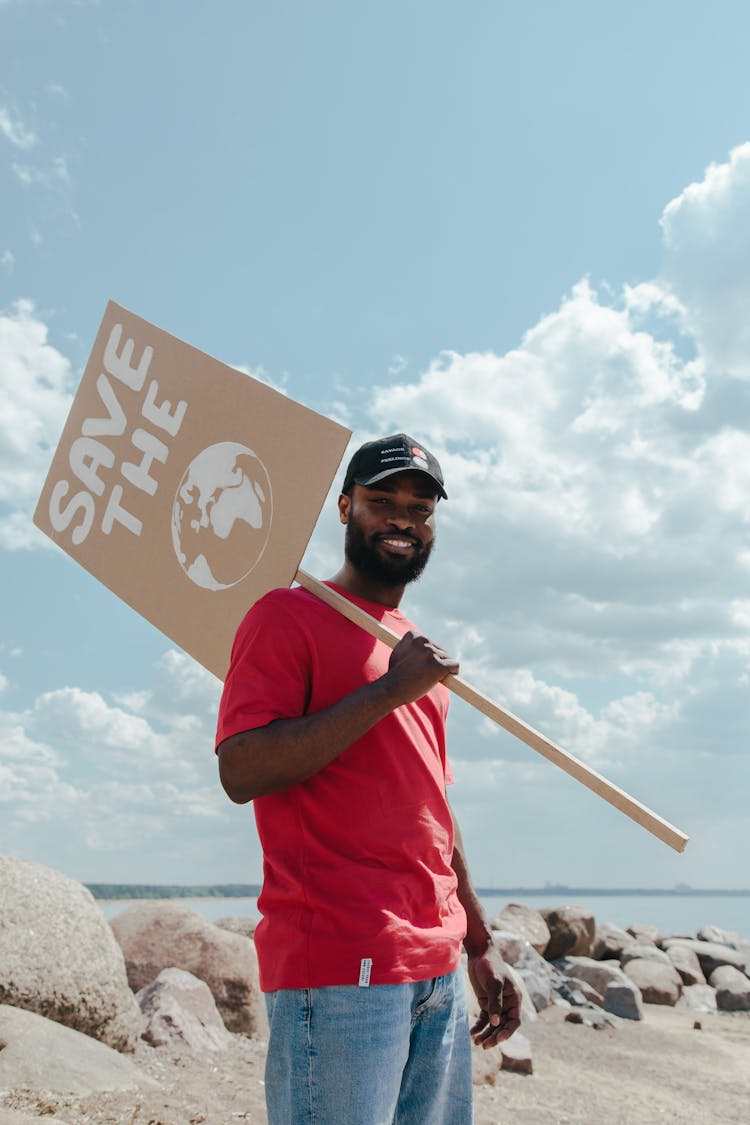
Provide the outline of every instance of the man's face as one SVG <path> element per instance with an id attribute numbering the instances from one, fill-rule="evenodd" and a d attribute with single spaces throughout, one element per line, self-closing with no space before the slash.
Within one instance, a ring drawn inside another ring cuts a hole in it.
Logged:
<path id="1" fill-rule="evenodd" d="M 437 497 L 435 486 L 424 473 L 405 470 L 371 486 L 354 485 L 350 496 L 342 495 L 339 502 L 341 518 L 346 525 L 345 550 L 347 560 L 364 576 L 393 587 L 402 586 L 419 578 L 429 558 L 435 538 L 435 512 Z"/>

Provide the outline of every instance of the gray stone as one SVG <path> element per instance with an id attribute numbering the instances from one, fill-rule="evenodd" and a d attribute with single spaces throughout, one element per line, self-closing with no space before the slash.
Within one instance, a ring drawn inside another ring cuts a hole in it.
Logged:
<path id="1" fill-rule="evenodd" d="M 565 1018 L 565 1022 L 587 1026 L 596 1030 L 609 1029 L 615 1029 L 621 1026 L 621 1021 L 618 1016 L 593 1009 L 576 1009 L 568 1013 Z"/>
<path id="2" fill-rule="evenodd" d="M 608 922 L 596 922 L 595 938 L 591 956 L 598 960 L 619 959 L 625 949 L 635 944 L 635 939 L 624 930 Z"/>
<path id="3" fill-rule="evenodd" d="M 87 1095 L 97 1091 L 130 1089 L 139 1085 L 151 1086 L 156 1084 L 140 1073 L 134 1061 L 86 1035 L 29 1011 L 0 1004 L 0 1040 L 4 1045 L 0 1053 L 0 1089 L 22 1088 Z"/>
<path id="4" fill-rule="evenodd" d="M 190 973 L 176 968 L 169 968 L 162 971 L 152 983 L 137 993 L 136 998 L 146 1019 L 146 1028 L 142 1037 L 153 1046 L 168 1044 L 201 1052 L 226 1049 L 232 1037 L 224 1025 L 208 985 Z"/>
<path id="5" fill-rule="evenodd" d="M 500 1044 L 500 1049 L 502 1056 L 501 1069 L 519 1074 L 533 1074 L 532 1050 L 530 1040 L 518 1030 L 507 1040 Z"/>
<path id="6" fill-rule="evenodd" d="M 208 984 L 225 1025 L 230 1031 L 262 1036 L 267 1034 L 268 1024 L 258 980 L 257 957 L 254 944 L 238 934 L 217 927 L 186 907 L 170 902 L 149 902 L 131 906 L 113 919 L 111 925 L 124 954 L 130 987 L 136 992 L 150 984 L 164 968 L 179 968 L 191 973 Z"/>
<path id="7" fill-rule="evenodd" d="M 603 1005 L 606 1011 L 625 1019 L 636 1020 L 642 1020 L 644 1016 L 642 998 L 639 988 L 633 981 L 627 979 L 624 975 L 622 981 L 614 981 L 609 984 L 604 992 Z"/>
<path id="8" fill-rule="evenodd" d="M 750 979 L 741 971 L 730 965 L 718 966 L 710 975 L 709 983 L 716 991 L 716 1003 L 720 1011 L 750 1011 Z"/>
<path id="9" fill-rule="evenodd" d="M 244 937 L 253 938 L 255 928 L 258 922 L 257 917 L 247 916 L 225 916 L 218 919 L 214 924 L 220 928 L 239 934 Z"/>
<path id="10" fill-rule="evenodd" d="M 652 944 L 640 944 L 636 943 L 622 951 L 620 962 L 623 967 L 632 960 L 642 960 L 651 961 L 658 964 L 672 965 L 673 963 L 667 953 L 663 950 Z"/>
<path id="11" fill-rule="evenodd" d="M 696 937 L 698 940 L 715 943 L 728 946 L 733 949 L 739 949 L 744 940 L 740 934 L 732 931 L 728 931 L 712 925 L 707 925 L 700 928 L 697 932 Z"/>
<path id="12" fill-rule="evenodd" d="M 541 913 L 537 910 L 525 904 L 519 903 L 509 903 L 491 924 L 493 929 L 504 930 L 519 934 L 523 938 L 540 954 L 544 954 L 550 938 L 550 931 Z"/>
<path id="13" fill-rule="evenodd" d="M 679 945 L 670 945 L 666 951 L 667 955 L 679 974 L 685 986 L 706 985 L 705 975 L 702 970 L 697 956 L 693 950 L 687 947 Z"/>
<path id="14" fill-rule="evenodd" d="M 515 966 L 522 960 L 525 948 L 528 944 L 523 937 L 516 933 L 501 929 L 493 930 L 493 940 L 496 946 L 499 948 L 504 959 L 509 964 Z"/>
<path id="15" fill-rule="evenodd" d="M 713 1012 L 717 1011 L 716 991 L 706 983 L 684 984 L 682 994 L 677 1002 L 676 1007 L 696 1012 Z"/>
<path id="16" fill-rule="evenodd" d="M 623 969 L 624 973 L 639 988 L 644 1002 L 669 1006 L 675 1006 L 682 989 L 682 981 L 677 971 L 671 963 L 660 964 L 642 959 L 627 962 Z"/>
<path id="17" fill-rule="evenodd" d="M 544 954 L 548 960 L 553 961 L 562 956 L 590 956 L 594 945 L 596 930 L 595 918 L 591 912 L 582 907 L 574 905 L 566 905 L 558 907 L 544 909 L 540 912 L 550 931 L 550 939 Z"/>
<path id="18" fill-rule="evenodd" d="M 729 965 L 744 972 L 745 964 L 744 957 L 742 953 L 722 944 L 682 938 L 670 938 L 665 940 L 664 946 L 668 953 L 670 949 L 677 947 L 690 949 L 696 954 L 704 974 L 709 977 L 713 970 L 722 965 Z"/>
<path id="19" fill-rule="evenodd" d="M 531 945 L 527 943 L 523 956 L 515 966 L 517 971 L 523 980 L 534 1008 L 538 1012 L 549 1006 L 553 1000 L 553 980 L 555 973 L 553 968 Z"/>
<path id="20" fill-rule="evenodd" d="M 616 982 L 622 983 L 626 979 L 618 962 L 613 960 L 603 961 L 597 961 L 588 957 L 566 957 L 558 960 L 555 964 L 565 976 L 580 981 L 584 981 L 593 988 L 603 997 L 609 984 Z"/>
<path id="21" fill-rule="evenodd" d="M 22 1008 L 77 1030 L 121 1051 L 133 1051 L 142 1030 L 142 1017 L 128 984 L 122 952 L 93 897 L 85 887 L 62 874 L 41 865 L 0 855 L 0 888 L 3 906 L 0 918 L 0 1003 Z"/>
<path id="22" fill-rule="evenodd" d="M 627 928 L 627 932 L 640 944 L 651 944 L 659 946 L 662 944 L 662 936 L 658 928 L 647 923 L 634 923 Z"/>

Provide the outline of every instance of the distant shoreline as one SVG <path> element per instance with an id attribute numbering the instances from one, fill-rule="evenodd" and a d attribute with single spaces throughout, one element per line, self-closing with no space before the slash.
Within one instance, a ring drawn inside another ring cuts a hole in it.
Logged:
<path id="1" fill-rule="evenodd" d="M 541 897 L 571 900 L 578 896 L 597 897 L 750 897 L 750 889 L 708 888 L 697 888 L 681 885 L 670 888 L 592 888 L 549 884 L 543 887 L 476 887 L 477 894 L 486 897 Z M 262 890 L 259 884 L 198 885 L 194 886 L 84 883 L 96 900 L 109 901 L 141 899 L 220 899 L 257 898 Z"/>

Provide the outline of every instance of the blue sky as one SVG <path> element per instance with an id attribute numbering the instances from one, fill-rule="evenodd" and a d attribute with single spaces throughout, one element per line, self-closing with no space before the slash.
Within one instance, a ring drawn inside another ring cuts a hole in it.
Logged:
<path id="1" fill-rule="evenodd" d="M 0 0 L 0 849 L 89 880 L 202 882 L 258 880 L 259 851 L 249 810 L 232 807 L 218 789 L 211 748 L 218 684 L 36 532 L 29 519 L 108 298 L 215 356 L 258 375 L 305 404 L 348 424 L 357 442 L 402 428 L 420 437 L 443 461 L 450 499 L 441 510 L 440 549 L 404 606 L 425 629 L 461 656 L 463 676 L 693 836 L 680 857 L 456 700 L 449 733 L 457 782 L 453 794 L 475 877 L 482 884 L 746 885 L 750 604 L 748 380 L 750 376 L 750 85 L 746 79 L 747 5 L 551 3 L 176 3 Z M 331 497 L 307 551 L 306 568 L 324 578 L 336 568 L 341 538 Z"/>

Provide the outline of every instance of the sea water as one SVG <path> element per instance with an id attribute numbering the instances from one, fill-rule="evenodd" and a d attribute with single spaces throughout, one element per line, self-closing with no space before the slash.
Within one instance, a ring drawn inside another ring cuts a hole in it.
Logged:
<path id="1" fill-rule="evenodd" d="M 598 921 L 611 923 L 625 929 L 635 922 L 654 924 L 664 936 L 679 934 L 693 936 L 700 927 L 710 924 L 725 930 L 736 932 L 750 940 L 750 895 L 700 895 L 623 893 L 615 891 L 593 895 L 579 895 L 572 891 L 559 890 L 530 893 L 526 891 L 500 894 L 484 894 L 479 897 L 489 919 L 495 918 L 509 901 L 522 902 L 536 909 L 571 904 L 579 905 L 591 911 Z M 189 907 L 211 922 L 227 916 L 258 916 L 256 898 L 239 898 L 173 898 L 168 901 Z M 102 900 L 98 903 L 106 918 L 111 919 L 131 904 L 134 900 Z"/>

